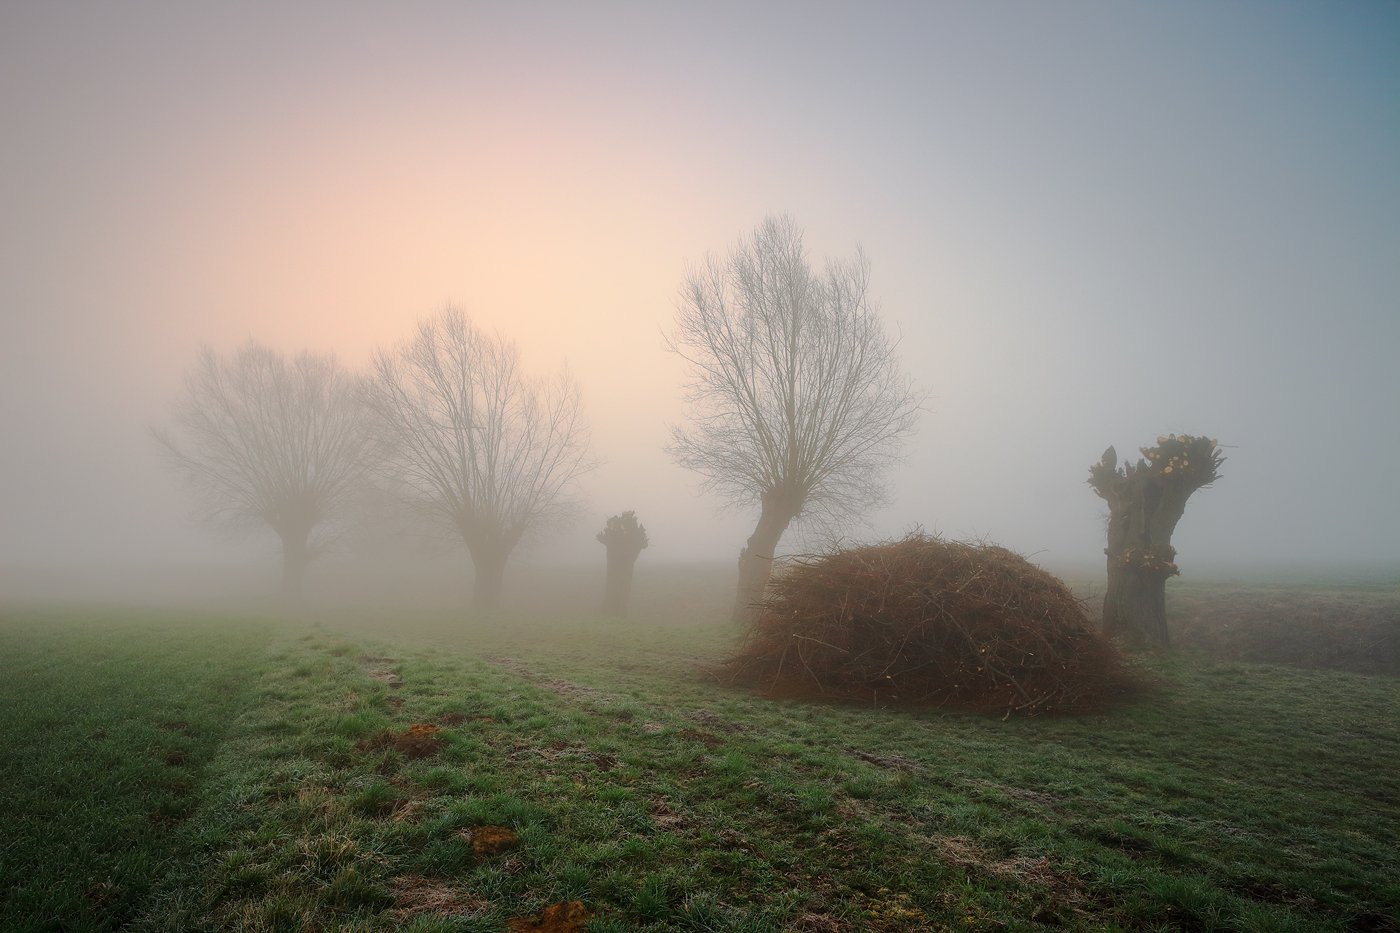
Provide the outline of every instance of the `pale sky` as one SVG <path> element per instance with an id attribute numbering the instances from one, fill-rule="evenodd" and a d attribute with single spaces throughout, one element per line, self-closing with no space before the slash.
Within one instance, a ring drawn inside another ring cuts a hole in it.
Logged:
<path id="1" fill-rule="evenodd" d="M 911 373 L 933 396 L 903 463 L 890 477 L 891 502 L 851 539 L 884 538 L 917 525 L 955 537 L 984 536 L 1055 566 L 1102 561 L 1103 509 L 1083 480 L 1109 443 L 1125 454 L 1167 432 L 1209 434 L 1228 448 L 1223 480 L 1194 497 L 1176 535 L 1184 574 L 1227 563 L 1400 562 L 1400 4 L 1338 2 L 209 4 L 7 2 L 0 16 L 0 565 L 205 560 L 276 553 L 272 536 L 233 544 L 199 529 L 150 442 L 201 342 L 228 351 L 251 336 L 280 349 L 331 352 L 356 367 L 449 301 L 517 340 L 528 368 L 547 374 L 567 362 L 581 385 L 601 466 L 584 480 L 585 518 L 536 555 L 602 557 L 592 537 L 607 515 L 634 508 L 652 533 L 647 560 L 733 559 L 755 516 L 723 513 L 661 450 L 680 418 L 681 363 L 663 347 L 687 264 L 724 251 L 772 211 L 793 214 L 815 259 L 866 249 L 874 293 Z"/>

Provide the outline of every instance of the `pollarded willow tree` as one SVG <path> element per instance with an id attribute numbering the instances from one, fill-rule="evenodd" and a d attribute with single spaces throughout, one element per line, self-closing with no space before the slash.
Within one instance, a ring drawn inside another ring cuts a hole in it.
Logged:
<path id="1" fill-rule="evenodd" d="M 341 515 L 361 485 L 371 465 L 369 438 L 356 395 L 356 380 L 339 366 L 334 357 L 302 353 L 292 358 L 252 341 L 227 357 L 203 347 L 175 405 L 172 427 L 152 429 L 167 459 L 195 493 L 204 519 L 223 526 L 264 525 L 278 534 L 283 550 L 283 594 L 294 599 L 302 594 L 306 567 L 324 549 L 324 529 Z"/>
<path id="2" fill-rule="evenodd" d="M 604 529 L 597 533 L 596 539 L 606 547 L 606 570 L 605 589 L 601 609 L 605 615 L 625 616 L 630 595 L 635 564 L 642 550 L 649 546 L 649 540 L 644 526 L 637 521 L 634 511 L 629 510 L 607 519 Z"/>
<path id="3" fill-rule="evenodd" d="M 674 430 L 670 453 L 678 463 L 703 475 L 706 486 L 738 505 L 758 505 L 759 519 L 739 557 L 739 576 L 734 613 L 736 620 L 748 619 L 765 589 L 780 539 L 792 521 L 814 516 L 837 524 L 859 517 L 883 498 L 882 470 L 898 455 L 900 443 L 912 430 L 925 397 L 900 370 L 895 347 L 868 295 L 869 265 L 862 253 L 847 261 L 829 261 L 820 273 L 810 268 L 801 231 L 790 217 L 769 217 L 722 261 L 712 257 L 686 275 L 670 347 L 691 365 L 687 392 L 692 423 Z"/>
<path id="4" fill-rule="evenodd" d="M 1218 469 L 1224 459 L 1214 439 L 1187 435 L 1159 436 L 1157 446 L 1141 448 L 1143 459 L 1118 466 L 1116 451 L 1111 445 L 1090 469 L 1089 485 L 1109 506 L 1106 555 L 1108 579 L 1103 611 L 1104 633 L 1140 645 L 1166 647 L 1169 643 L 1165 609 L 1166 580 L 1179 573 L 1171 539 L 1191 494 L 1219 479 Z"/>
<path id="5" fill-rule="evenodd" d="M 451 307 L 420 324 L 416 335 L 396 350 L 376 354 L 364 397 L 385 447 L 385 462 L 414 502 L 464 542 L 474 567 L 473 607 L 489 610 L 499 605 L 507 559 L 522 539 L 563 519 L 573 508 L 571 492 L 579 476 L 591 467 L 578 387 L 566 371 L 549 381 L 531 377 L 521 370 L 516 344 L 476 328 L 460 310 Z"/>

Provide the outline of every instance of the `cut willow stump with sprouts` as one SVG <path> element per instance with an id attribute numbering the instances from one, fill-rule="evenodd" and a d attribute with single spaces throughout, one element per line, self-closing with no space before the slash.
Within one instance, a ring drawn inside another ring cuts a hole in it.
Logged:
<path id="1" fill-rule="evenodd" d="M 635 564 L 642 550 L 648 547 L 649 540 L 644 526 L 637 521 L 635 512 L 630 510 L 607 519 L 604 529 L 596 534 L 596 539 L 605 546 L 607 563 L 605 589 L 601 610 L 603 614 L 625 617 L 631 590 Z"/>
<path id="2" fill-rule="evenodd" d="M 1103 609 L 1103 632 L 1137 646 L 1163 648 L 1169 645 L 1165 608 L 1165 581 L 1179 573 L 1170 539 L 1192 493 L 1219 479 L 1218 468 L 1225 461 L 1214 438 L 1171 435 L 1158 437 L 1158 446 L 1139 448 L 1144 458 L 1118 466 L 1116 451 L 1111 445 L 1091 468 L 1088 483 L 1110 508 L 1106 547 L 1108 583 Z"/>
<path id="3" fill-rule="evenodd" d="M 741 653 L 727 661 L 724 669 L 734 682 L 759 687 L 772 696 L 820 696 L 880 703 L 946 704 L 1009 715 L 1081 712 L 1099 709 L 1126 693 L 1134 683 L 1117 650 L 1093 625 L 1082 604 L 1062 581 L 1006 548 L 948 541 L 917 533 L 899 541 L 793 559 L 773 578 Z"/>

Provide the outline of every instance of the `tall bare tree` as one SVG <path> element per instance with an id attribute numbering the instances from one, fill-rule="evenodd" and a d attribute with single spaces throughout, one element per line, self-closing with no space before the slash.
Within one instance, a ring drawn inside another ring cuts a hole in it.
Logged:
<path id="1" fill-rule="evenodd" d="M 570 494 L 579 476 L 592 466 L 587 454 L 589 439 L 577 386 L 565 371 L 551 380 L 535 379 L 521 371 L 517 346 L 498 335 L 489 335 L 476 328 L 458 309 L 450 308 L 421 323 L 414 337 L 394 351 L 376 354 L 365 399 L 388 449 L 388 462 L 419 505 L 458 536 L 468 549 L 475 571 L 473 606 L 488 609 L 499 606 L 506 560 L 523 537 L 561 519 L 573 506 Z"/>
<path id="2" fill-rule="evenodd" d="M 925 396 L 900 370 L 895 347 L 868 296 L 869 266 L 862 252 L 847 261 L 829 261 L 819 274 L 807 262 L 802 233 L 789 216 L 768 217 L 722 261 L 712 256 L 686 276 L 670 346 L 692 367 L 686 398 L 691 406 L 691 424 L 674 429 L 670 452 L 678 463 L 705 476 L 705 485 L 737 505 L 759 505 L 758 523 L 740 554 L 735 619 L 747 619 L 764 592 L 777 546 L 788 525 L 800 517 L 819 517 L 838 523 L 857 517 L 883 498 L 882 470 L 898 455 L 901 440 L 911 432 Z"/>
<path id="3" fill-rule="evenodd" d="M 291 358 L 252 340 L 226 358 L 208 347 L 202 349 L 174 407 L 173 427 L 152 430 L 167 459 L 196 494 L 205 519 L 220 525 L 266 525 L 282 539 L 284 595 L 295 599 L 302 594 L 306 566 L 323 550 L 325 525 L 339 517 L 369 468 L 368 437 L 357 398 L 356 380 L 331 357 L 304 352 Z"/>
<path id="4" fill-rule="evenodd" d="M 1191 494 L 1219 479 L 1218 468 L 1225 459 L 1213 438 L 1185 435 L 1159 436 L 1157 446 L 1140 448 L 1142 459 L 1119 466 L 1115 449 L 1111 445 L 1090 469 L 1089 485 L 1110 506 L 1106 546 L 1108 583 L 1103 609 L 1104 633 L 1141 645 L 1166 648 L 1169 640 L 1165 609 L 1166 580 L 1179 573 L 1171 539 Z"/>

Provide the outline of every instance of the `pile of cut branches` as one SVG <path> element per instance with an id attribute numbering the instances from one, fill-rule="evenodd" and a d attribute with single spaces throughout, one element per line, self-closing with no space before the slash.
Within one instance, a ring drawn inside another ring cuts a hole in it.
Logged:
<path id="1" fill-rule="evenodd" d="M 1010 715 L 1082 712 L 1100 708 L 1132 688 L 1132 678 L 1115 647 L 1094 628 L 1081 603 L 1062 581 L 1016 554 L 998 546 L 954 542 L 915 533 L 899 541 L 793 559 L 774 576 L 742 651 L 724 665 L 734 682 L 759 687 L 772 696 L 818 696 L 907 704 L 947 704 Z"/>

